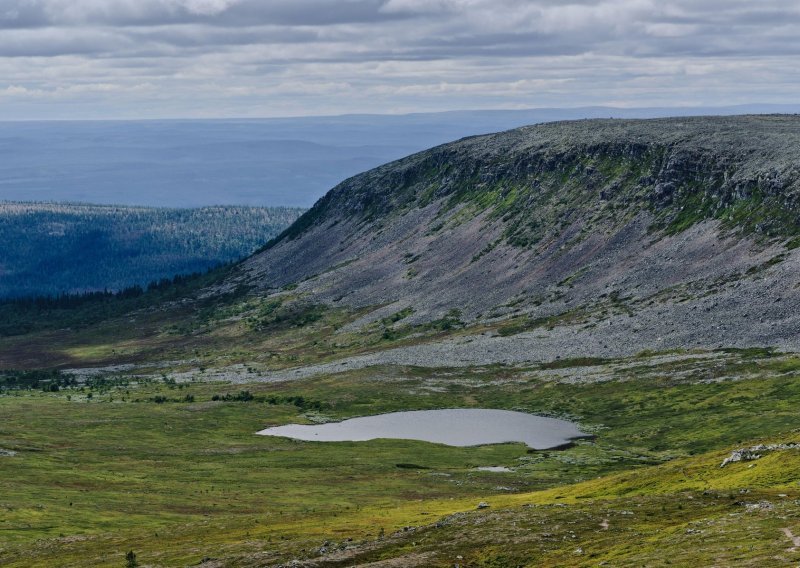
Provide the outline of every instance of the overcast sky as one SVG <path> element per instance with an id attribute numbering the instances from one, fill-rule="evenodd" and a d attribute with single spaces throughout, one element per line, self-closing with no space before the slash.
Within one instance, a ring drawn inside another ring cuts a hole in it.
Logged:
<path id="1" fill-rule="evenodd" d="M 114 118 L 284 116 L 371 112 L 386 113 L 489 108 L 569 107 L 590 105 L 645 106 L 723 105 L 747 103 L 796 103 L 800 92 L 800 5 L 797 0 L 574 0 L 568 3 L 555 0 L 0 0 L 0 118 Z"/>

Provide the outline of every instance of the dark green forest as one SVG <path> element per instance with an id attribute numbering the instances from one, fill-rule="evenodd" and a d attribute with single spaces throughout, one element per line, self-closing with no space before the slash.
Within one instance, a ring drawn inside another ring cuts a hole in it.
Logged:
<path id="1" fill-rule="evenodd" d="M 281 232 L 302 213 L 302 209 L 281 207 L 273 208 L 230 206 L 179 209 L 51 203 L 7 203 L 0 203 L 0 298 L 52 296 L 100 291 L 117 291 L 182 274 L 197 273 L 244 257 Z"/>

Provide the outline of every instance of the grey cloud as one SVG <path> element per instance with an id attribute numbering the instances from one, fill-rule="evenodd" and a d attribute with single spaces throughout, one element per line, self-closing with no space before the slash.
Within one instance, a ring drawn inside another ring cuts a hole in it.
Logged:
<path id="1" fill-rule="evenodd" d="M 728 97 L 731 104 L 767 95 L 769 103 L 795 99 L 800 42 L 800 9 L 795 0 L 673 0 L 297 0 L 0 0 L 0 114 L 13 103 L 24 106 L 29 97 L 64 98 L 73 109 L 92 94 L 92 101 L 105 100 L 108 108 L 158 108 L 160 113 L 188 107 L 164 101 L 191 100 L 191 109 L 213 114 L 348 112 L 365 108 L 387 111 L 472 107 L 607 104 L 661 104 L 666 99 L 687 105 Z M 781 75 L 780 87 L 769 90 L 764 83 Z"/>
<path id="2" fill-rule="evenodd" d="M 386 0 L 198 0 L 11 0 L 6 8 L 0 8 L 0 28 L 89 25 L 120 26 L 151 26 L 199 23 L 223 26 L 251 26 L 260 24 L 316 26 L 349 23 L 366 23 L 402 19 L 403 16 L 382 11 Z"/>
<path id="3" fill-rule="evenodd" d="M 381 11 L 386 0 L 310 0 L 303 2 L 294 1 L 260 2 L 256 0 L 248 0 L 236 4 L 222 16 L 220 23 L 241 24 L 256 22 L 296 26 L 322 26 L 340 24 L 368 24 L 406 19 L 406 16 L 388 13 Z"/>
<path id="4" fill-rule="evenodd" d="M 173 28 L 138 28 L 134 30 L 125 30 L 124 35 L 137 44 L 158 44 L 179 47 L 194 47 L 207 48 L 211 46 L 229 46 L 263 44 L 287 44 L 312 43 L 320 40 L 320 35 L 318 31 L 311 29 L 286 28 L 276 26 L 252 27 L 233 29 L 196 25 Z"/>
<path id="5" fill-rule="evenodd" d="M 78 31 L 67 29 L 50 28 L 40 31 L 33 31 L 29 29 L 20 29 L 6 30 L 0 33 L 0 57 L 51 57 L 80 54 L 85 55 L 98 55 L 104 53 L 116 52 L 132 47 L 132 43 L 122 35 L 101 30 L 84 30 Z"/>

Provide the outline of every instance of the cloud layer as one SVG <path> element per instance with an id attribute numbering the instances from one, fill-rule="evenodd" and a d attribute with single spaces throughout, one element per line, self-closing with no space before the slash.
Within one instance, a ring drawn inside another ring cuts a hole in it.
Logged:
<path id="1" fill-rule="evenodd" d="M 627 106 L 733 104 L 748 102 L 795 102 L 800 80 L 800 5 L 794 0 L 674 0 L 373 0 L 0 0 L 0 118 L 103 117 L 262 116 L 368 112 L 402 112 L 466 108 L 609 105 Z"/>

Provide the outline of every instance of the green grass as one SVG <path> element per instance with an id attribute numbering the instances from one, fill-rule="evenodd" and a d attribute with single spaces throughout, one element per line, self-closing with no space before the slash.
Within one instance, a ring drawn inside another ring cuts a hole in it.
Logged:
<path id="1" fill-rule="evenodd" d="M 800 452 L 776 453 L 754 463 L 718 468 L 729 449 L 761 438 L 797 442 L 800 358 L 766 352 L 733 352 L 703 359 L 642 357 L 623 361 L 579 360 L 546 369 L 493 367 L 469 369 L 373 368 L 296 382 L 273 384 L 175 383 L 169 378 L 146 381 L 120 375 L 52 393 L 13 390 L 0 397 L 0 447 L 18 454 L 0 458 L 0 564 L 11 566 L 122 566 L 128 549 L 145 565 L 190 565 L 207 557 L 224 559 L 225 565 L 252 565 L 314 556 L 324 540 L 341 543 L 349 537 L 363 559 L 438 551 L 427 565 L 446 565 L 458 554 L 468 554 L 472 566 L 500 566 L 506 560 L 528 558 L 522 564 L 563 565 L 580 545 L 598 556 L 582 558 L 587 564 L 616 558 L 632 565 L 664 545 L 682 558 L 701 558 L 722 546 L 723 538 L 687 552 L 684 528 L 698 521 L 710 535 L 732 514 L 744 513 L 725 496 L 702 494 L 707 490 L 732 492 L 746 486 L 755 493 L 735 500 L 777 499 L 777 493 L 793 492 L 800 475 Z M 382 440 L 360 443 L 307 443 L 253 435 L 255 431 L 275 424 L 347 417 L 397 410 L 445 407 L 494 407 L 570 417 L 596 436 L 565 450 L 531 452 L 519 443 L 459 449 L 419 442 Z M 774 515 L 759 515 L 741 521 L 754 532 L 734 544 L 748 547 L 745 559 L 785 549 Z M 616 380 L 576 384 L 564 384 L 541 372 L 579 370 L 585 365 L 615 369 Z M 440 516 L 473 508 L 479 500 L 489 500 L 492 508 L 435 528 Z M 622 522 L 618 532 L 595 532 L 606 517 Z M 512 466 L 514 473 L 477 472 L 479 465 Z M 635 520 L 620 516 L 624 509 L 635 509 Z M 473 515 L 481 515 L 480 532 L 472 526 Z M 525 537 L 510 525 L 529 526 Z M 638 552 L 625 546 L 629 539 L 639 543 Z M 764 541 L 762 532 L 774 535 L 774 543 Z M 786 514 L 797 514 L 786 501 Z M 508 542 L 498 549 L 495 538 Z"/>
<path id="2" fill-rule="evenodd" d="M 17 451 L 17 457 L 3 458 L 0 490 L 4 512 L 0 525 L 4 552 L 0 554 L 1 564 L 52 565 L 54 551 L 67 566 L 69 555 L 56 544 L 61 535 L 88 537 L 72 559 L 73 565 L 104 564 L 103 556 L 134 549 L 142 560 L 157 552 L 171 563 L 195 563 L 205 556 L 219 554 L 213 544 L 205 548 L 196 544 L 198 536 L 214 530 L 222 531 L 222 540 L 237 541 L 239 528 L 248 527 L 257 535 L 282 534 L 282 526 L 315 517 L 332 518 L 399 498 L 412 500 L 464 495 L 463 491 L 452 483 L 396 466 L 419 461 L 420 444 L 398 441 L 361 444 L 301 444 L 281 439 L 254 436 L 254 431 L 269 425 L 300 419 L 296 406 L 236 402 L 180 404 L 121 403 L 122 392 L 115 395 L 116 403 L 102 402 L 107 396 L 95 395 L 91 403 L 37 394 L 1 397 L 0 404 L 4 418 L 0 447 Z M 456 471 L 462 478 L 473 465 L 509 461 L 523 449 L 508 445 L 469 450 L 434 449 L 426 451 L 425 465 L 440 471 Z M 468 491 L 474 494 L 490 491 L 491 485 L 486 479 Z M 42 555 L 37 561 L 33 549 Z"/>

